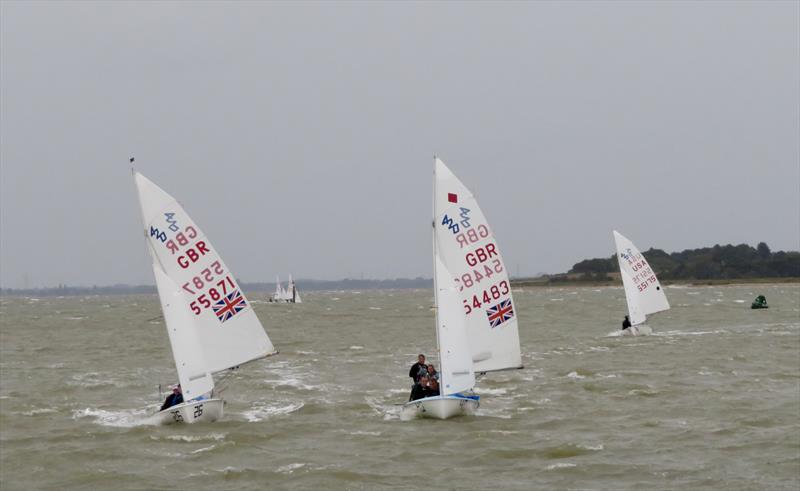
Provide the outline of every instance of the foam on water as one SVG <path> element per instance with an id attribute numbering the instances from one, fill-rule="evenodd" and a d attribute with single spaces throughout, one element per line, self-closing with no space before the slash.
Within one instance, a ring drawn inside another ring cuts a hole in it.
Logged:
<path id="1" fill-rule="evenodd" d="M 12 413 L 14 414 L 26 416 L 38 416 L 38 415 L 55 413 L 59 412 L 53 408 L 39 408 L 28 411 L 24 411 L 16 412 Z"/>
<path id="2" fill-rule="evenodd" d="M 217 442 L 222 441 L 227 437 L 227 433 L 208 433 L 210 434 L 188 435 L 173 435 L 159 436 L 151 435 L 149 438 L 156 441 L 165 440 L 189 443 L 204 442 L 213 441 Z"/>
<path id="3" fill-rule="evenodd" d="M 80 409 L 73 411 L 73 419 L 77 420 L 85 418 L 93 418 L 95 423 L 104 426 L 126 428 L 156 424 L 152 419 L 152 411 L 148 409 L 138 409 L 118 411 L 113 411 L 91 408 Z"/>
<path id="4" fill-rule="evenodd" d="M 302 468 L 306 466 L 306 463 L 293 463 L 289 464 L 276 468 L 276 472 L 280 473 L 289 474 L 293 473 L 294 471 Z"/>
<path id="5" fill-rule="evenodd" d="M 475 388 L 476 394 L 482 395 L 493 396 L 504 395 L 509 391 L 504 388 L 493 389 L 479 386 Z M 511 390 L 515 389 L 512 386 L 510 389 Z"/>
<path id="6" fill-rule="evenodd" d="M 276 417 L 287 415 L 296 411 L 304 407 L 304 403 L 300 402 L 299 402 L 282 405 L 278 404 L 256 404 L 249 410 L 242 412 L 242 416 L 249 422 L 257 422 Z"/>

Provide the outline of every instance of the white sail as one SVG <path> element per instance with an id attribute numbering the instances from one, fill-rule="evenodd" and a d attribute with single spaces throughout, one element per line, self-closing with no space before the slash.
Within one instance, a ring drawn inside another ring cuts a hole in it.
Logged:
<path id="1" fill-rule="evenodd" d="M 210 393 L 214 387 L 213 377 L 207 370 L 202 348 L 197 337 L 197 333 L 194 327 L 193 314 L 186 309 L 180 289 L 161 269 L 158 265 L 153 264 L 153 270 L 166 325 L 178 375 L 184 397 L 187 401 Z"/>
<path id="2" fill-rule="evenodd" d="M 497 243 L 485 217 L 471 193 L 445 165 L 438 157 L 435 163 L 434 223 L 438 252 L 442 262 L 452 276 L 458 290 L 462 309 L 466 317 L 466 330 L 475 372 L 481 372 L 522 367 L 517 318 L 507 271 Z"/>
<path id="3" fill-rule="evenodd" d="M 613 231 L 619 265 L 629 311 L 629 319 L 632 325 L 637 325 L 646 321 L 647 315 L 666 310 L 670 308 L 665 294 L 654 272 L 638 249 L 634 246 L 632 242 L 617 232 Z"/>
<path id="4" fill-rule="evenodd" d="M 280 285 L 280 281 L 278 276 L 276 274 L 276 290 L 274 294 L 273 295 L 273 300 L 278 301 L 284 300 L 283 299 L 283 294 L 282 289 Z"/>
<path id="5" fill-rule="evenodd" d="M 181 296 L 172 299 L 172 303 L 180 306 L 191 318 L 193 328 L 202 353 L 206 371 L 212 373 L 231 368 L 252 360 L 273 354 L 275 350 L 256 315 L 241 290 L 235 278 L 208 239 L 175 199 L 141 174 L 135 172 L 134 176 L 143 217 L 145 234 L 154 263 L 177 288 Z"/>
<path id="6" fill-rule="evenodd" d="M 289 301 L 296 303 L 302 303 L 301 297 L 294 281 L 291 274 L 289 276 L 289 285 L 287 290 L 288 296 Z"/>
<path id="7" fill-rule="evenodd" d="M 466 319 L 460 296 L 451 275 L 436 253 L 434 251 L 435 259 L 434 265 L 435 271 L 435 297 L 437 313 L 437 336 L 438 340 L 441 377 L 440 394 L 445 396 L 459 393 L 473 388 L 475 384 L 475 379 L 470 350 L 467 340 L 466 325 Z"/>

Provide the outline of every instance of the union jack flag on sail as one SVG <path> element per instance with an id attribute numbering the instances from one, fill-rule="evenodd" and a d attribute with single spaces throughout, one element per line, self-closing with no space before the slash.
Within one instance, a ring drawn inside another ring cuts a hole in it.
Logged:
<path id="1" fill-rule="evenodd" d="M 488 319 L 492 328 L 497 327 L 504 322 L 514 317 L 513 306 L 510 299 L 506 299 L 495 305 L 487 309 L 486 312 Z"/>
<path id="2" fill-rule="evenodd" d="M 213 309 L 221 323 L 228 320 L 238 313 L 246 308 L 247 304 L 240 291 L 237 289 L 227 295 L 222 297 L 218 302 L 213 305 Z"/>

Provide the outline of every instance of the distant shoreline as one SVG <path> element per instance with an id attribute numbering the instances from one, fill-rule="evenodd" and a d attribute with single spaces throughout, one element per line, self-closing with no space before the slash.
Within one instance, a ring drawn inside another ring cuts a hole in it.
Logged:
<path id="1" fill-rule="evenodd" d="M 0 297 L 73 297 L 96 296 L 157 295 L 155 285 L 129 286 L 125 284 L 105 287 L 74 287 L 27 289 L 1 289 Z M 312 280 L 307 283 L 310 288 L 303 288 L 302 280 L 297 283 L 301 291 L 311 292 L 336 291 L 387 290 L 432 289 L 432 280 L 423 279 L 413 280 L 358 280 L 346 285 L 334 281 L 326 288 L 322 282 Z M 604 280 L 591 280 L 536 277 L 514 279 L 510 280 L 512 288 L 606 287 L 611 286 L 622 287 L 620 279 Z M 708 279 L 694 279 L 662 281 L 665 286 L 675 285 L 686 286 L 707 286 L 785 284 L 800 284 L 800 277 L 777 277 L 772 278 Z M 246 294 L 267 293 L 274 291 L 274 286 L 261 283 L 241 283 L 243 290 Z"/>

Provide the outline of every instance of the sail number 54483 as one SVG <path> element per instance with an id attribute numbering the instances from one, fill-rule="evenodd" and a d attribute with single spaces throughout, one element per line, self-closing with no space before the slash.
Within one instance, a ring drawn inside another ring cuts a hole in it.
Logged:
<path id="1" fill-rule="evenodd" d="M 482 294 L 474 294 L 471 299 L 463 299 L 464 308 L 467 315 L 471 314 L 474 309 L 479 309 L 483 304 L 498 300 L 503 296 L 509 294 L 509 286 L 507 281 L 503 280 L 487 289 L 483 290 Z"/>

